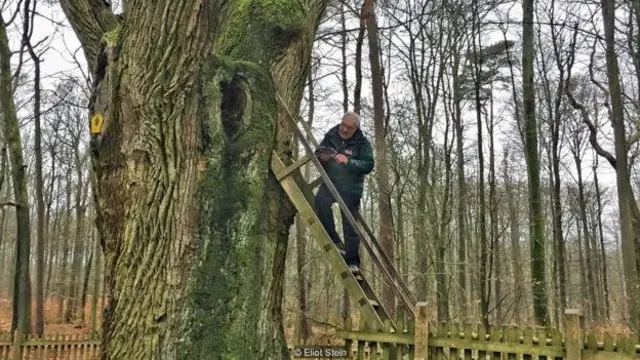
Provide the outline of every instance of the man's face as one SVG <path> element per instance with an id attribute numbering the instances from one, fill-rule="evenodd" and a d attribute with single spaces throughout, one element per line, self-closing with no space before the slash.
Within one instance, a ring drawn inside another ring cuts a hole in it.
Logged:
<path id="1" fill-rule="evenodd" d="M 356 120 L 354 116 L 350 115 L 344 117 L 339 127 L 339 132 L 340 136 L 344 139 L 348 139 L 352 137 L 356 131 L 357 129 Z"/>

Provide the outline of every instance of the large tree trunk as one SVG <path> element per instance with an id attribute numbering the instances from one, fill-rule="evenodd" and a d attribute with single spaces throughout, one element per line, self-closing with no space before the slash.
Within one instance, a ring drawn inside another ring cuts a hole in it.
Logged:
<path id="1" fill-rule="evenodd" d="M 387 155 L 386 132 L 384 117 L 382 70 L 380 62 L 380 53 L 378 43 L 378 29 L 373 0 L 365 0 L 361 16 L 365 19 L 369 49 L 369 56 L 371 72 L 374 114 L 375 141 L 378 188 L 379 230 L 379 239 L 386 254 L 393 262 L 394 254 L 391 199 L 391 190 Z M 391 286 L 385 286 L 383 292 L 383 304 L 393 319 L 395 312 L 395 304 L 394 293 Z"/>
<path id="2" fill-rule="evenodd" d="M 40 337 L 44 334 L 44 269 L 45 263 L 44 244 L 45 238 L 44 234 L 45 220 L 45 208 L 43 190 L 44 186 L 43 182 L 42 165 L 42 145 L 41 114 L 40 107 L 41 103 L 40 82 L 40 58 L 35 52 L 29 39 L 27 45 L 30 56 L 34 64 L 34 143 L 35 163 L 36 211 L 37 215 L 36 236 L 36 260 L 35 313 L 35 334 Z M 24 21 L 29 22 L 28 16 Z M 29 9 L 26 9 L 26 13 L 29 14 Z M 28 6 L 28 2 L 24 5 Z"/>
<path id="3" fill-rule="evenodd" d="M 640 232 L 640 215 L 630 180 L 628 165 L 627 142 L 624 121 L 624 108 L 619 79 L 620 75 L 615 46 L 615 2 L 602 0 L 601 4 L 606 46 L 606 62 L 612 114 L 611 120 L 614 134 L 617 188 L 624 270 L 627 294 L 629 298 L 629 313 L 630 325 L 636 332 L 640 327 L 640 297 L 638 252 Z"/>
<path id="4" fill-rule="evenodd" d="M 297 253 L 296 259 L 298 287 L 298 302 L 299 318 L 297 326 L 297 338 L 301 344 L 305 344 L 311 334 L 311 330 L 308 319 L 308 281 L 306 269 L 306 245 L 307 241 L 306 228 L 302 222 L 303 220 L 298 214 L 295 219 L 296 229 L 296 249 Z M 312 125 L 315 105 L 314 104 L 313 72 L 309 70 L 308 77 L 308 90 L 309 102 L 308 125 L 310 128 Z M 303 177 L 307 182 L 310 177 L 310 169 L 311 163 L 304 167 L 304 173 Z M 295 149 L 298 154 L 299 145 Z M 299 153 L 296 157 L 300 157 Z"/>
<path id="5" fill-rule="evenodd" d="M 93 260 L 94 253 L 93 249 L 86 248 L 85 251 L 89 251 L 89 255 L 85 262 L 86 265 L 84 270 L 84 274 L 80 296 L 80 309 L 79 307 L 80 315 L 80 323 L 77 325 L 81 327 L 86 327 L 86 313 L 85 311 L 88 288 Z"/>
<path id="6" fill-rule="evenodd" d="M 482 122 L 482 111 L 483 107 L 480 96 L 481 86 L 481 80 L 482 56 L 479 56 L 482 50 L 482 46 L 480 40 L 480 35 L 478 15 L 477 2 L 474 2 L 472 26 L 472 48 L 474 60 L 473 65 L 474 102 L 476 115 L 477 135 L 478 167 L 478 211 L 480 259 L 480 270 L 478 274 L 480 315 L 482 320 L 483 325 L 488 331 L 489 325 L 489 315 L 490 287 L 488 261 L 488 245 L 486 215 L 484 164 L 484 156 Z"/>
<path id="7" fill-rule="evenodd" d="M 349 94 L 347 73 L 348 65 L 346 52 L 348 47 L 347 32 L 344 3 L 340 2 L 340 19 L 343 32 L 341 36 L 341 84 L 343 95 L 342 105 L 344 114 L 349 111 Z M 350 329 L 352 324 L 350 307 L 350 300 L 348 292 L 346 288 L 344 288 L 342 297 L 343 303 L 342 315 L 343 325 L 345 329 Z M 313 120 L 314 101 L 313 92 L 313 83 L 312 72 L 309 72 L 309 105 L 308 128 L 310 128 Z M 305 170 L 305 177 L 309 179 L 309 166 L 307 166 Z"/>
<path id="8" fill-rule="evenodd" d="M 64 220 L 64 228 L 62 232 L 62 246 L 60 252 L 63 254 L 60 262 L 59 280 L 57 288 L 57 293 L 59 294 L 58 315 L 59 322 L 64 322 L 65 320 L 64 316 L 65 298 L 64 294 L 68 283 L 68 269 L 69 247 L 69 239 L 71 232 L 71 177 L 70 172 L 67 172 L 66 179 L 66 206 Z"/>
<path id="9" fill-rule="evenodd" d="M 602 201 L 597 170 L 598 166 L 598 158 L 597 154 L 594 154 L 594 162 L 593 167 L 594 183 L 596 195 L 597 207 L 597 219 L 598 237 L 600 241 L 600 250 L 602 258 L 602 273 L 604 297 L 604 315 L 605 319 L 610 319 L 609 296 L 609 290 L 607 274 L 607 260 L 606 262 L 607 255 L 605 250 L 602 217 Z"/>
<path id="10" fill-rule="evenodd" d="M 464 147 L 462 109 L 462 98 L 460 88 L 460 79 L 458 74 L 460 62 L 460 56 L 459 51 L 454 51 L 453 56 L 452 75 L 452 79 L 454 106 L 454 116 L 456 143 L 457 181 L 458 192 L 457 205 L 458 251 L 457 280 L 460 288 L 458 292 L 459 296 L 458 301 L 460 308 L 460 317 L 464 319 L 467 315 L 466 254 L 466 238 L 468 235 L 466 231 L 467 203 L 467 192 L 464 165 Z"/>
<path id="11" fill-rule="evenodd" d="M 491 263 L 495 265 L 495 306 L 497 323 L 502 323 L 502 278 L 503 274 L 501 270 L 502 268 L 500 242 L 501 235 L 499 231 L 498 216 L 498 199 L 497 194 L 495 161 L 494 114 L 494 100 L 493 81 L 490 84 L 490 108 L 489 119 L 487 123 L 487 128 L 489 135 L 489 212 L 491 227 L 491 250 L 490 255 L 492 258 Z"/>
<path id="12" fill-rule="evenodd" d="M 106 69 L 91 61 L 96 76 L 92 109 L 105 115 L 103 132 L 92 140 L 97 206 L 97 224 L 105 255 L 105 285 L 109 302 L 104 317 L 104 359 L 165 358 L 287 358 L 281 308 L 287 233 L 294 214 L 275 178 L 270 175 L 269 164 L 272 149 L 292 151 L 293 141 L 285 109 L 275 104 L 276 89 L 292 112 L 297 110 L 307 72 L 314 35 L 326 2 L 284 1 L 270 4 L 259 0 L 226 2 L 189 0 L 149 3 L 126 1 L 122 25 L 104 36 L 106 43 L 94 44 L 115 20 L 86 21 L 87 17 L 115 17 L 105 10 L 91 9 L 93 1 L 62 1 L 66 13 L 79 34 L 93 32 L 92 36 L 80 36 L 89 59 L 106 59 Z"/>
<path id="13" fill-rule="evenodd" d="M 578 204 L 580 216 L 580 222 L 582 226 L 582 232 L 585 246 L 586 272 L 587 282 L 585 285 L 588 291 L 589 306 L 590 308 L 592 320 L 598 320 L 598 305 L 596 296 L 595 273 L 597 268 L 594 264 L 594 254 L 595 252 L 590 241 L 592 236 L 588 229 L 588 223 L 586 209 L 586 204 L 582 174 L 582 160 L 580 156 L 580 145 L 574 151 L 574 163 L 575 161 L 578 177 Z"/>
<path id="14" fill-rule="evenodd" d="M 511 180 L 510 169 L 508 165 L 508 159 L 505 159 L 504 175 L 508 206 L 510 239 L 514 281 L 514 298 L 513 311 L 515 315 L 515 321 L 518 325 L 522 323 L 523 315 L 521 312 L 521 307 L 524 302 L 523 298 L 525 294 L 524 285 L 524 277 L 521 265 L 520 238 L 520 224 L 519 193 L 518 189 L 513 188 L 518 185 Z"/>
<path id="15" fill-rule="evenodd" d="M 534 75 L 533 71 L 534 49 L 533 17 L 534 11 L 533 0 L 523 0 L 523 57 L 522 61 L 523 87 L 523 111 L 525 143 L 525 155 L 529 185 L 529 232 L 531 259 L 531 276 L 535 319 L 538 324 L 544 326 L 548 323 L 547 302 L 547 294 L 545 274 L 545 242 L 542 206 L 542 197 L 540 187 L 540 167 L 538 155 L 537 127 L 535 113 Z"/>
<path id="16" fill-rule="evenodd" d="M 81 277 L 81 271 L 83 255 L 83 251 L 86 246 L 84 231 L 84 227 L 86 204 L 85 188 L 90 184 L 84 184 L 83 175 L 83 162 L 80 157 L 79 148 L 80 138 L 75 139 L 73 148 L 74 166 L 76 173 L 75 210 L 75 219 L 76 217 L 75 227 L 73 249 L 71 264 L 71 271 L 69 279 L 67 297 L 68 301 L 68 305 L 65 312 L 65 322 L 70 322 L 74 321 L 79 302 L 78 301 L 78 290 Z"/>
<path id="17" fill-rule="evenodd" d="M 94 270 L 93 292 L 91 306 L 91 332 L 95 334 L 97 330 L 97 318 L 98 298 L 101 294 L 100 283 L 101 277 L 102 263 L 101 256 L 102 250 L 100 247 L 100 242 L 98 241 L 96 236 L 94 251 L 95 255 L 93 266 Z"/>
<path id="18" fill-rule="evenodd" d="M 15 263 L 12 310 L 11 335 L 17 330 L 24 335 L 30 331 L 31 294 L 31 288 L 29 271 L 30 255 L 30 223 L 27 184 L 20 131 L 20 126 L 17 116 L 12 94 L 13 90 L 10 58 L 11 54 L 4 20 L 0 14 L 0 107 L 3 120 L 3 131 L 4 139 L 8 147 L 11 161 L 11 170 L 14 193 L 14 204 L 16 208 L 16 219 L 17 227 Z"/>
<path id="19" fill-rule="evenodd" d="M 56 182 L 56 167 L 55 148 L 56 142 L 50 146 L 51 166 L 51 181 L 49 185 L 45 219 L 45 238 L 49 239 L 47 241 L 49 257 L 47 263 L 47 278 L 45 284 L 44 298 L 47 298 L 50 294 L 50 285 L 53 269 L 53 263 L 58 260 L 58 255 L 57 246 L 54 247 L 55 240 L 57 237 L 57 227 L 59 216 L 59 206 L 60 202 L 56 200 L 56 207 L 54 212 L 55 216 L 51 228 L 49 226 L 51 218 L 51 208 L 53 200 L 59 193 L 60 181 Z"/>

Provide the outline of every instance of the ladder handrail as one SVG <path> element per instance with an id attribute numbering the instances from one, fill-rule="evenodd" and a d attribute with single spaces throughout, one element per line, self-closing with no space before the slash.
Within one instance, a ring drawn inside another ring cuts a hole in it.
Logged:
<path id="1" fill-rule="evenodd" d="M 356 214 L 360 224 L 350 211 L 329 177 L 313 150 L 302 133 L 297 124 L 299 123 L 283 101 L 278 92 L 276 92 L 277 99 L 286 111 L 290 119 L 294 124 L 294 131 L 303 145 L 308 155 L 318 171 L 324 183 L 338 204 L 348 220 L 355 230 L 381 271 L 389 280 L 396 293 L 404 304 L 405 309 L 409 310 L 409 315 L 414 319 L 415 313 L 414 307 L 416 302 L 415 298 L 402 278 L 397 272 L 390 259 L 362 218 L 359 213 Z M 317 148 L 317 144 L 310 128 L 309 130 L 302 121 L 309 137 Z M 361 226 L 366 229 L 367 238 L 360 228 Z M 375 252 L 369 242 L 374 242 Z M 382 257 L 383 262 L 379 261 Z"/>

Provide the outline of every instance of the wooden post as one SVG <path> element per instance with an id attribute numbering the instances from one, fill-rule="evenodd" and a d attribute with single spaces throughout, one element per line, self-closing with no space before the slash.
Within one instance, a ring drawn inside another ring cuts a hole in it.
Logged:
<path id="1" fill-rule="evenodd" d="M 583 347 L 583 330 L 581 326 L 581 318 L 582 316 L 580 311 L 576 309 L 566 309 L 564 321 L 565 329 L 565 342 L 566 360 L 581 360 L 581 356 Z"/>
<path id="2" fill-rule="evenodd" d="M 23 356 L 23 349 L 22 345 L 23 341 L 23 334 L 17 328 L 14 333 L 14 340 L 13 338 L 14 349 L 13 358 L 16 360 L 21 360 Z"/>
<path id="3" fill-rule="evenodd" d="M 414 360 L 428 360 L 428 343 L 429 325 L 427 313 L 427 302 L 418 302 L 416 305 L 415 331 L 414 333 L 415 341 Z"/>

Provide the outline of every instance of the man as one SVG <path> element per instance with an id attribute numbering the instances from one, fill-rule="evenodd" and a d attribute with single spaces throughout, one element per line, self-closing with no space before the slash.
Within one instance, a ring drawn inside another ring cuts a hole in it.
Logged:
<path id="1" fill-rule="evenodd" d="M 350 211 L 354 216 L 359 211 L 365 176 L 374 169 L 374 159 L 371 145 L 360 129 L 359 122 L 359 116 L 353 112 L 347 112 L 343 117 L 341 123 L 329 130 L 315 152 L 332 182 L 335 186 Z M 342 217 L 343 233 L 346 246 L 344 249 L 336 230 L 331 207 L 335 200 L 324 182 L 320 187 L 315 197 L 315 208 L 321 222 L 334 243 L 340 248 L 347 264 L 352 272 L 359 272 L 360 259 L 358 252 L 360 239 L 343 212 Z"/>

